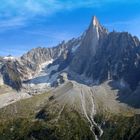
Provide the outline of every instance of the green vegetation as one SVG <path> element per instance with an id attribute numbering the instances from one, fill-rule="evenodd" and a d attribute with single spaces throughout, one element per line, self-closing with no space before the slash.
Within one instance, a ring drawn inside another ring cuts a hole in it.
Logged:
<path id="1" fill-rule="evenodd" d="M 63 106 L 57 103 L 52 96 L 50 98 L 50 93 L 44 93 L 31 98 L 22 100 L 8 106 L 0 110 L 0 140 L 94 140 L 94 136 L 89 127 L 89 123 L 87 121 L 83 116 L 73 109 L 67 106 L 68 105 Z M 118 115 L 118 116 L 111 114 L 99 114 L 95 116 L 95 121 L 100 124 L 102 124 L 102 128 L 104 132 L 101 138 L 101 140 L 140 140 L 140 116 L 138 115 L 127 117 Z"/>
<path id="2" fill-rule="evenodd" d="M 120 139 L 125 140 L 140 140 L 140 115 L 136 115 L 132 117 L 114 117 L 113 119 L 106 121 L 106 125 L 104 127 L 104 134 L 102 138 L 103 140 L 107 140 L 111 138 L 113 140 L 118 140 L 116 139 L 122 140 Z"/>
<path id="3" fill-rule="evenodd" d="M 28 118 L 33 119 L 36 112 L 42 108 L 48 101 L 49 93 L 46 93 L 42 94 L 35 96 L 31 98 L 21 100 L 17 102 L 7 106 L 1 109 L 0 110 L 0 120 L 11 119 L 18 118 L 16 117 L 21 118 Z"/>
<path id="4" fill-rule="evenodd" d="M 84 120 L 82 120 L 80 116 L 75 112 L 70 115 L 63 114 L 65 115 L 55 124 L 42 120 L 33 120 L 35 121 L 25 118 L 19 118 L 12 120 L 4 121 L 0 122 L 0 140 L 30 140 L 34 139 L 39 140 L 54 140 L 52 139 L 59 140 L 94 140 L 94 138 L 88 126 Z"/>
<path id="5" fill-rule="evenodd" d="M 102 124 L 102 128 L 104 132 L 102 138 L 101 136 L 101 140 L 111 140 L 109 139 L 114 140 L 140 140 L 140 115 L 127 116 L 119 115 L 121 114 L 117 115 L 109 114 L 106 116 L 102 114 L 103 115 L 98 115 L 95 117 L 95 121 L 100 124 Z"/>
<path id="6" fill-rule="evenodd" d="M 28 99 L 21 100 L 0 110 L 0 140 L 94 140 L 94 138 L 93 134 L 90 130 L 89 125 L 85 119 L 76 111 L 70 109 L 66 107 L 62 107 L 58 104 L 53 106 L 54 102 L 49 101 L 49 93 L 45 93 Z"/>

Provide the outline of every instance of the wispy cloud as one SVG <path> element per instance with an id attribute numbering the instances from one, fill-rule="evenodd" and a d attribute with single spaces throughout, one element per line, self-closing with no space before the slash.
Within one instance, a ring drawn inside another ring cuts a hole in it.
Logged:
<path id="1" fill-rule="evenodd" d="M 78 8 L 98 7 L 100 7 L 105 4 L 107 4 L 113 2 L 126 2 L 126 0 L 1 0 L 0 11 L 0 27 L 4 27 L 6 30 L 6 26 L 9 28 L 13 28 L 14 26 L 14 25 L 19 27 L 27 24 L 27 19 L 28 21 L 34 17 L 39 15 L 43 15 L 48 16 L 60 11 L 68 10 L 72 10 Z M 133 2 L 138 2 L 138 0 L 133 0 Z M 131 1 L 127 1 L 127 3 L 131 3 Z"/>
<path id="2" fill-rule="evenodd" d="M 95 7 L 114 2 L 120 3 L 124 2 L 131 3 L 131 1 L 123 0 L 10 0 L 4 1 L 6 0 L 1 0 L 0 11 L 0 16 L 15 16 L 13 15 L 27 16 L 27 17 L 40 14 L 48 14 L 48 15 L 56 12 L 62 10 L 70 10 L 75 8 L 90 7 Z M 133 3 L 136 3 L 140 0 L 133 0 Z"/>
<path id="3" fill-rule="evenodd" d="M 60 10 L 69 10 L 74 8 L 85 7 L 93 5 L 93 6 L 98 5 L 96 4 L 100 2 L 96 2 L 99 0 L 76 0 L 78 1 L 72 0 L 39 0 L 10 0 L 4 1 L 6 0 L 1 0 L 1 4 L 2 3 L 4 4 L 0 6 L 0 16 L 15 16 L 13 15 L 27 16 L 27 17 L 40 14 L 48 14 L 48 15 L 56 12 Z"/>
<path id="4" fill-rule="evenodd" d="M 31 21 L 29 20 L 35 17 L 35 16 L 42 15 L 48 16 L 53 14 L 59 11 L 64 10 L 70 10 L 77 7 L 86 6 L 90 4 L 91 4 L 91 0 L 87 0 L 87 2 L 81 1 L 75 2 L 72 0 L 71 1 L 65 0 L 67 1 L 59 0 L 10 0 L 4 1 L 6 0 L 1 0 L 0 11 L 0 28 L 5 29 L 5 30 L 10 28 L 21 27 L 25 25 L 26 25 L 27 21 Z"/>
<path id="5" fill-rule="evenodd" d="M 1 29 L 6 28 L 8 28 L 6 29 L 13 27 L 24 26 L 25 24 L 23 21 L 26 19 L 22 17 L 14 17 L 10 19 L 8 19 L 0 20 L 0 28 L 3 28 Z"/>
<path id="6" fill-rule="evenodd" d="M 78 1 L 72 0 L 33 0 L 10 0 L 4 1 L 6 0 L 1 0 L 0 11 L 0 29 L 5 30 L 12 28 L 12 29 L 14 28 L 26 26 L 34 17 L 39 16 L 49 16 L 59 11 L 67 10 L 71 10 L 75 8 L 86 7 L 90 6 L 92 5 L 97 6 L 97 0 L 90 0 L 84 1 L 86 0 L 76 0 Z"/>

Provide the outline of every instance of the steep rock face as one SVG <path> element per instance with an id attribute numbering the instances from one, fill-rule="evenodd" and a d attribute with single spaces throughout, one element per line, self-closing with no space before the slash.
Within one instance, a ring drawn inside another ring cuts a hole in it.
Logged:
<path id="1" fill-rule="evenodd" d="M 140 43 L 137 38 L 131 36 L 130 34 L 126 33 L 118 33 L 112 32 L 114 33 L 110 33 L 106 40 L 105 40 L 100 50 L 100 54 L 102 54 L 102 60 L 105 60 L 106 66 L 106 70 L 107 68 L 109 78 L 116 80 L 117 79 L 122 79 L 127 82 L 132 89 L 135 89 L 140 79 L 139 70 L 140 72 L 140 57 L 139 59 L 140 51 Z M 106 73 L 106 80 L 107 78 L 107 71 Z M 104 45 L 104 44 L 105 43 L 107 45 Z M 106 48 L 104 47 L 105 46 L 106 46 Z"/>
<path id="2" fill-rule="evenodd" d="M 49 48 L 41 48 L 41 47 L 33 49 L 27 53 L 22 56 L 18 61 L 17 59 L 18 66 L 17 64 L 17 69 L 20 73 L 22 81 L 23 80 L 27 80 L 34 77 L 34 75 L 40 71 L 40 68 L 43 63 L 47 63 L 48 62 L 48 68 L 55 65 L 59 65 L 58 70 L 59 71 L 63 70 L 64 69 L 68 66 L 71 61 L 74 54 L 74 51 L 78 48 L 76 48 L 81 41 L 82 37 L 76 39 L 74 38 L 72 39 L 67 42 L 64 41 L 56 46 L 57 47 Z M 51 72 L 51 75 L 55 73 L 54 70 L 52 74 Z M 50 62 L 52 63 L 49 64 L 49 62 Z"/>
<path id="3" fill-rule="evenodd" d="M 102 27 L 99 23 L 95 17 L 94 18 L 89 27 L 84 38 L 83 38 L 82 42 L 75 55 L 69 67 L 69 71 L 73 71 L 79 75 L 83 75 L 88 78 L 92 79 L 92 82 L 100 83 L 106 80 L 120 80 L 120 86 L 129 87 L 132 89 L 136 88 L 140 80 L 140 73 L 139 75 L 140 67 L 140 43 L 137 37 L 133 37 L 128 33 L 122 32 L 124 33 L 115 32 L 107 33 L 107 30 Z"/>
<path id="4" fill-rule="evenodd" d="M 98 49 L 95 56 L 94 55 L 89 63 L 91 63 L 90 64 L 87 69 L 86 74 L 89 78 L 90 77 L 92 76 L 94 80 L 105 81 L 103 80 L 112 79 L 116 79 L 114 80 L 121 79 L 121 78 L 127 81 L 133 87 L 131 84 L 137 85 L 139 77 L 138 71 L 140 70 L 139 67 L 139 62 L 140 62 L 139 58 L 140 52 L 139 41 L 134 37 L 127 33 L 121 33 L 111 32 L 106 38 L 100 42 Z M 134 79 L 137 81 L 133 81 Z M 131 83 L 131 79 L 133 82 Z M 137 74 L 137 79 L 136 77 Z"/>
<path id="5" fill-rule="evenodd" d="M 20 90 L 22 86 L 22 83 L 20 78 L 20 74 L 17 69 L 17 64 L 14 60 L 14 62 L 8 61 L 4 63 L 1 69 L 1 76 L 2 74 L 3 83 L 8 85 L 12 87 L 17 90 Z"/>
<path id="6" fill-rule="evenodd" d="M 68 41 L 69 42 L 62 41 L 61 43 L 54 47 L 50 48 L 41 48 L 41 47 L 33 49 L 27 53 L 25 54 L 21 57 L 21 61 L 28 64 L 29 63 L 36 63 L 34 64 L 38 65 L 47 61 L 51 60 L 51 59 L 55 60 L 59 58 L 59 57 L 63 57 L 64 60 L 67 56 L 67 53 L 71 51 L 72 51 L 73 46 L 75 46 L 80 42 L 80 38 L 74 39 L 74 38 Z"/>
<path id="7" fill-rule="evenodd" d="M 24 65 L 30 69 L 34 71 L 36 71 L 40 64 L 41 64 L 52 59 L 52 50 L 49 48 L 39 48 L 41 47 L 33 49 L 32 50 L 25 54 L 21 57 L 21 61 L 23 64 Z"/>
<path id="8" fill-rule="evenodd" d="M 93 17 L 93 18 L 87 31 L 86 31 L 85 35 L 82 40 L 81 44 L 76 53 L 74 58 L 73 59 L 71 64 L 70 65 L 70 69 L 76 72 L 77 73 L 81 74 L 84 73 L 88 66 L 90 61 L 91 61 L 91 59 L 96 53 L 96 52 L 98 49 L 99 40 L 100 40 L 106 36 L 107 34 L 107 30 L 101 26 L 99 22 L 96 17 Z"/>
<path id="9" fill-rule="evenodd" d="M 74 38 L 72 39 L 67 42 L 64 41 L 56 46 L 57 47 L 49 48 L 41 48 L 41 47 L 33 49 L 25 54 L 19 58 L 12 59 L 8 57 L 5 57 L 5 59 L 1 59 L 1 82 L 4 78 L 4 83 L 13 87 L 13 88 L 17 87 L 17 83 L 16 86 L 14 84 L 13 77 L 10 77 L 17 74 L 18 79 L 20 79 L 20 81 L 18 87 L 19 88 L 21 84 L 22 81 L 26 81 L 31 79 L 42 69 L 40 69 L 45 63 L 47 64 L 49 64 L 45 66 L 49 68 L 48 69 L 55 66 L 56 65 L 58 65 L 58 71 L 60 71 L 64 69 L 68 66 L 71 61 L 75 51 L 76 51 L 78 45 L 80 44 L 82 37 L 76 39 Z M 51 75 L 53 75 L 55 73 L 54 69 L 50 74 Z M 52 62 L 51 63 L 51 64 L 48 63 Z M 13 72 L 12 73 L 12 74 L 9 73 Z"/>
<path id="10" fill-rule="evenodd" d="M 59 71 L 61 71 L 68 67 L 71 62 L 73 58 L 76 54 L 75 53 L 78 49 L 80 45 L 83 38 L 84 34 L 82 36 L 76 39 L 74 38 L 67 42 L 63 44 L 64 48 L 64 51 L 59 55 L 60 56 L 56 58 L 53 64 L 59 64 L 58 72 Z"/>

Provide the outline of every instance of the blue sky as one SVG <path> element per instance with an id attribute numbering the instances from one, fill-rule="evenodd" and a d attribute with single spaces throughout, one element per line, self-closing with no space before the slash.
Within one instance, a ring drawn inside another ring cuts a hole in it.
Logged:
<path id="1" fill-rule="evenodd" d="M 45 47 L 49 47 L 54 46 L 61 42 L 61 41 L 66 40 L 79 36 L 88 26 L 93 15 L 97 16 L 101 23 L 103 25 L 111 31 L 113 30 L 120 31 L 127 31 L 134 35 L 140 37 L 140 0 L 0 0 L 0 55 L 5 56 L 10 54 L 12 55 L 19 56 L 32 48 L 40 46 Z"/>

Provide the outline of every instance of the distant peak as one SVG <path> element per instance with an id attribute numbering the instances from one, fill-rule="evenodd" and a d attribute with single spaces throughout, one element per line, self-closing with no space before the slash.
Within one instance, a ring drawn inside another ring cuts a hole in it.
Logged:
<path id="1" fill-rule="evenodd" d="M 93 15 L 90 25 L 90 27 L 101 27 L 100 23 L 95 15 L 94 17 Z"/>
<path id="2" fill-rule="evenodd" d="M 89 29 L 88 27 L 88 32 L 93 33 L 95 36 L 96 34 L 99 39 L 100 35 L 103 35 L 108 33 L 106 29 L 102 26 L 96 16 L 93 16 L 91 21 L 90 24 Z"/>
<path id="3" fill-rule="evenodd" d="M 93 16 L 92 20 L 92 24 L 95 26 L 99 26 L 99 22 L 96 16 Z"/>

